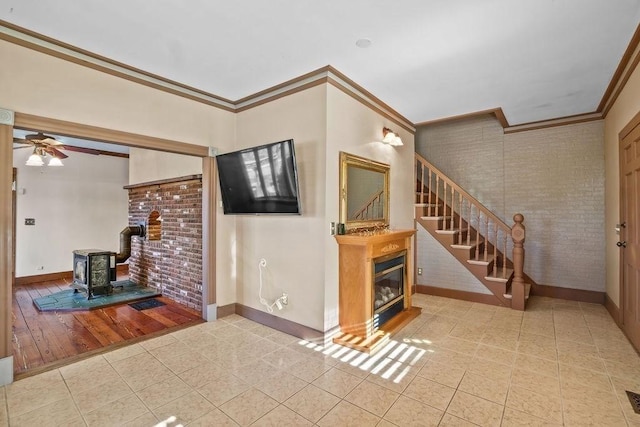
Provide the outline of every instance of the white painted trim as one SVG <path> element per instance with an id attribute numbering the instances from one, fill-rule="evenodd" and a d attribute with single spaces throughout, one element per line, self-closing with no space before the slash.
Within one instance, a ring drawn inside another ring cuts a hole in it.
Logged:
<path id="1" fill-rule="evenodd" d="M 3 125 L 8 125 L 13 126 L 14 124 L 15 115 L 14 111 L 0 108 L 0 124 Z"/>
<path id="2" fill-rule="evenodd" d="M 217 309 L 218 307 L 216 303 L 211 304 L 207 305 L 206 310 L 206 315 L 205 320 L 209 322 L 217 320 Z"/>
<path id="3" fill-rule="evenodd" d="M 13 356 L 10 356 L 0 359 L 0 386 L 5 385 L 12 383 L 14 379 L 13 376 Z"/>

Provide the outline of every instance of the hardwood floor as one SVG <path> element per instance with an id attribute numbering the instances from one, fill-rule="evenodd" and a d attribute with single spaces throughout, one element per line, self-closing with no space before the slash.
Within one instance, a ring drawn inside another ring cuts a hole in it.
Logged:
<path id="1" fill-rule="evenodd" d="M 87 311 L 63 312 L 40 312 L 33 304 L 32 299 L 70 288 L 70 280 L 60 280 L 14 286 L 12 307 L 13 321 L 13 337 L 14 375 L 16 379 L 64 364 L 109 349 L 154 335 L 160 335 L 179 328 L 202 322 L 201 313 L 164 297 L 157 297 L 167 305 L 139 311 L 125 304 Z"/>

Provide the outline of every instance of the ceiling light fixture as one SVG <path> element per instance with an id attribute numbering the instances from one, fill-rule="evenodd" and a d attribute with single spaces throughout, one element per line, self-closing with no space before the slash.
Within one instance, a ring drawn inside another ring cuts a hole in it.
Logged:
<path id="1" fill-rule="evenodd" d="M 382 142 L 393 146 L 401 146 L 404 144 L 399 136 L 399 135 L 390 129 L 386 127 L 383 127 L 382 134 L 383 132 L 383 137 Z"/>
<path id="2" fill-rule="evenodd" d="M 41 156 L 38 152 L 38 148 L 34 148 L 34 152 L 30 155 L 25 164 L 28 166 L 41 166 L 45 163 L 44 162 Z"/>
<path id="3" fill-rule="evenodd" d="M 59 167 L 64 166 L 60 158 L 56 157 L 51 157 L 51 158 L 48 163 L 48 166 Z"/>
<path id="4" fill-rule="evenodd" d="M 41 147 L 34 147 L 33 153 L 29 157 L 24 165 L 31 166 L 44 166 L 44 160 L 48 153 Z M 51 158 L 48 163 L 48 166 L 59 167 L 64 166 L 60 158 L 50 154 Z"/>

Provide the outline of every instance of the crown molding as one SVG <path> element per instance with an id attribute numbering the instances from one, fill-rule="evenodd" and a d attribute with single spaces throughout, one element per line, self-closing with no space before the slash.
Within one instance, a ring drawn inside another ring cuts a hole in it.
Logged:
<path id="1" fill-rule="evenodd" d="M 0 19 L 0 39 L 62 59 L 159 90 L 235 113 L 244 111 L 327 82 L 411 133 L 415 133 L 416 128 L 472 118 L 485 115 L 493 115 L 502 126 L 506 134 L 604 119 L 640 62 L 640 24 L 637 28 L 608 86 L 596 111 L 590 113 L 514 125 L 510 125 L 501 107 L 417 123 L 413 123 L 362 87 L 330 65 L 318 69 L 280 84 L 234 101 L 161 77 L 59 41 L 4 21 Z"/>
<path id="2" fill-rule="evenodd" d="M 496 120 L 501 124 L 503 128 L 509 127 L 509 124 L 503 112 L 502 108 L 498 107 L 492 109 L 482 110 L 474 112 L 453 116 L 422 122 L 415 124 L 416 127 L 420 127 L 448 123 L 455 121 L 464 120 L 487 115 L 491 115 L 495 116 Z"/>
<path id="3" fill-rule="evenodd" d="M 590 113 L 564 117 L 555 119 L 526 123 L 519 125 L 504 127 L 504 134 L 508 134 L 554 127 L 563 126 L 587 122 L 600 120 L 603 118 L 602 114 L 598 112 Z"/>
<path id="4" fill-rule="evenodd" d="M 15 44 L 83 66 L 169 93 L 235 113 L 244 111 L 324 83 L 331 83 L 361 102 L 411 132 L 415 132 L 414 124 L 331 66 L 326 66 L 280 84 L 235 101 L 229 100 L 130 66 L 110 59 L 0 20 L 0 39 Z"/>
<path id="5" fill-rule="evenodd" d="M 618 66 L 606 90 L 598 107 L 597 111 L 601 113 L 605 118 L 613 105 L 624 88 L 626 84 L 640 62 L 640 25 L 638 25 L 627 48 L 624 53 Z"/>
<path id="6" fill-rule="evenodd" d="M 65 60 L 153 88 L 230 111 L 235 111 L 234 103 L 226 99 L 141 70 L 62 42 L 0 20 L 0 39 Z"/>

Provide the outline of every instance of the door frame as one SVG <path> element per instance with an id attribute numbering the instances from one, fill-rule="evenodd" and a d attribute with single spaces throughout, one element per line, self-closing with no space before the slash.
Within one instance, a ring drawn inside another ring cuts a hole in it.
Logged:
<path id="1" fill-rule="evenodd" d="M 5 255 L 0 257 L 0 311 L 4 314 L 0 320 L 0 359 L 12 356 L 11 338 L 12 334 L 12 284 L 15 274 L 13 267 L 15 244 L 14 228 L 15 215 L 12 210 L 11 197 L 13 163 L 12 144 L 14 128 L 47 132 L 77 138 L 109 142 L 113 144 L 193 156 L 202 157 L 202 219 L 203 223 L 202 234 L 202 255 L 203 261 L 202 282 L 202 315 L 205 320 L 215 320 L 216 297 L 215 264 L 216 235 L 215 230 L 216 215 L 215 202 L 216 195 L 215 174 L 215 162 L 209 147 L 177 141 L 99 127 L 18 112 L 12 113 L 14 118 L 12 124 L 0 124 L 0 182 L 4 183 L 0 187 L 0 211 L 0 247 Z"/>

